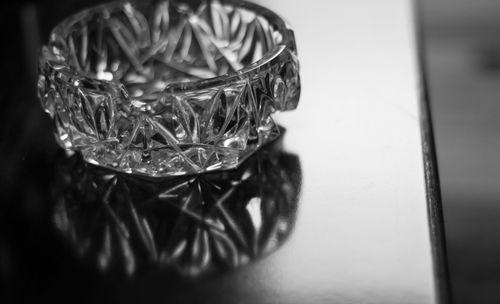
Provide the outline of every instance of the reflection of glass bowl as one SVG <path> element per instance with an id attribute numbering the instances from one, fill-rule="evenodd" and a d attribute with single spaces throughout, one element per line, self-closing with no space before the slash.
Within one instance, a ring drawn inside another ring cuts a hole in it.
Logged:
<path id="1" fill-rule="evenodd" d="M 54 218 L 57 227 L 82 257 L 89 260 L 103 270 L 119 269 L 131 275 L 144 266 L 156 265 L 173 269 L 185 276 L 197 276 L 208 272 L 236 267 L 274 251 L 280 246 L 290 233 L 294 224 L 301 181 L 299 157 L 283 152 L 278 141 L 264 147 L 240 166 L 237 170 L 156 181 L 147 181 L 85 164 L 79 157 L 62 157 L 59 161 L 58 176 L 53 188 L 56 202 Z"/>

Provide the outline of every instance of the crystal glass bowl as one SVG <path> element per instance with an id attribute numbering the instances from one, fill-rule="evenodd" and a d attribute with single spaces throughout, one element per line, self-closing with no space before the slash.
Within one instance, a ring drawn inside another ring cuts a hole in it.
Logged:
<path id="1" fill-rule="evenodd" d="M 257 5 L 239 1 L 203 1 L 191 6 L 181 2 L 169 1 L 115 2 L 91 8 L 66 19 L 53 29 L 48 44 L 42 49 L 38 90 L 42 106 L 55 122 L 56 138 L 62 148 L 79 151 L 88 162 L 127 173 L 158 177 L 192 174 L 221 169 L 234 168 L 263 144 L 276 137 L 280 130 L 270 116 L 274 111 L 291 110 L 297 106 L 300 93 L 299 69 L 293 32 L 276 14 Z"/>

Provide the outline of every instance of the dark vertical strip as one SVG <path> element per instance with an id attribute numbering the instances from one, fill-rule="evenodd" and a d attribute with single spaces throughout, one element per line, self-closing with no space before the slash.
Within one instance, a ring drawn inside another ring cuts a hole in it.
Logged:
<path id="1" fill-rule="evenodd" d="M 24 53 L 25 70 L 26 80 L 31 84 L 36 84 L 39 51 L 40 47 L 40 38 L 38 16 L 36 8 L 34 4 L 29 3 L 21 7 L 20 11 L 21 27 L 22 32 Z"/>
<path id="2" fill-rule="evenodd" d="M 413 8 L 416 33 L 416 41 L 418 58 L 420 87 L 419 105 L 423 155 L 425 180 L 430 232 L 436 284 L 437 299 L 439 303 L 443 304 L 452 303 L 448 271 L 445 230 L 437 162 L 430 104 L 430 98 L 428 90 L 427 74 L 425 51 L 425 43 L 422 18 L 421 0 L 413 0 Z"/>

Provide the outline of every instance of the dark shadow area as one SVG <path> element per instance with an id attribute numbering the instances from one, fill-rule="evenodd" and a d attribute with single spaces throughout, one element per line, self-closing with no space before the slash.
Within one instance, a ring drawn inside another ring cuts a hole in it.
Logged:
<path id="1" fill-rule="evenodd" d="M 198 302 L 205 292 L 191 293 L 192 288 L 205 289 L 208 281 L 214 280 L 231 270 L 268 255 L 279 248 L 292 232 L 296 216 L 301 180 L 300 164 L 297 156 L 281 151 L 281 139 L 266 146 L 243 163 L 237 170 L 186 177 L 150 181 L 116 173 L 86 164 L 76 155 L 70 157 L 58 150 L 52 158 L 42 159 L 46 166 L 45 176 L 17 181 L 18 187 L 12 187 L 2 212 L 0 243 L 3 263 L 0 268 L 1 282 L 6 291 L 1 297 L 2 303 L 46 299 L 58 302 L 77 293 L 81 296 L 71 300 L 80 303 L 118 301 L 122 303 L 131 303 L 147 298 L 154 300 L 166 299 Z M 26 197 L 22 196 L 23 188 L 30 192 Z"/>

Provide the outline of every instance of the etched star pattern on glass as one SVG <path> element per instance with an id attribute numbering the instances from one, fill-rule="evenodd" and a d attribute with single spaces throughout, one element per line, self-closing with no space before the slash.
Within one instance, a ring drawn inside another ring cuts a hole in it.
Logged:
<path id="1" fill-rule="evenodd" d="M 42 50 L 38 91 L 42 106 L 55 122 L 56 139 L 63 148 L 80 151 L 85 161 L 124 172 L 156 177 L 183 175 L 236 167 L 247 157 L 261 146 L 279 134 L 279 129 L 271 117 L 272 112 L 296 109 L 300 93 L 299 69 L 293 32 L 277 15 L 262 7 L 244 2 L 225 0 L 221 1 L 202 1 L 195 8 L 176 1 L 153 1 L 112 3 L 88 9 L 65 20 L 52 31 L 48 44 Z"/>
<path id="2" fill-rule="evenodd" d="M 79 157 L 61 157 L 56 172 L 57 179 L 52 188 L 55 202 L 54 217 L 56 227 L 81 257 L 103 271 L 117 272 L 132 275 L 138 271 L 158 267 L 191 277 L 240 266 L 267 255 L 274 251 L 286 240 L 293 228 L 296 215 L 301 181 L 300 163 L 297 156 L 283 152 L 277 145 L 271 146 L 267 145 L 248 159 L 236 170 L 226 171 L 165 180 L 161 182 L 149 181 L 84 164 Z"/>

